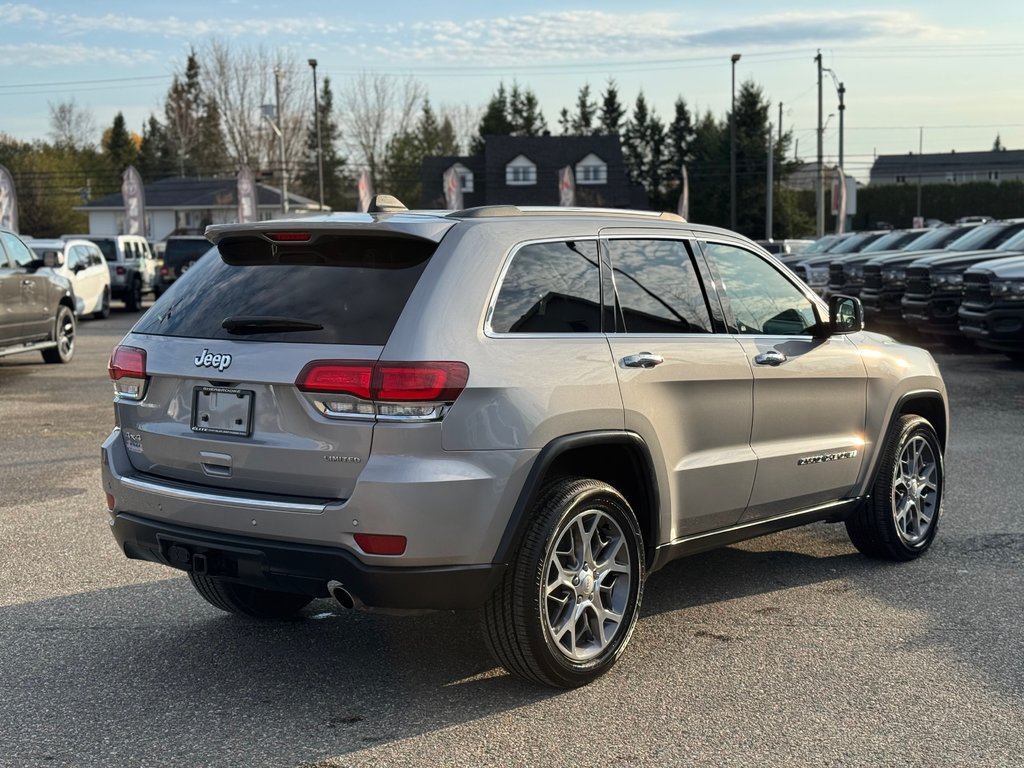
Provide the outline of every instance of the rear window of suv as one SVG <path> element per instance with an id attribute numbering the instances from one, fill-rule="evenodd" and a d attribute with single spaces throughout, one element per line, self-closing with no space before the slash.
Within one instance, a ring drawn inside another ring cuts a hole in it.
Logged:
<path id="1" fill-rule="evenodd" d="M 327 236 L 319 238 L 315 245 L 274 246 L 259 240 L 224 242 L 216 253 L 202 259 L 166 292 L 134 328 L 136 333 L 209 339 L 366 345 L 384 345 L 436 247 L 435 243 L 407 238 Z"/>

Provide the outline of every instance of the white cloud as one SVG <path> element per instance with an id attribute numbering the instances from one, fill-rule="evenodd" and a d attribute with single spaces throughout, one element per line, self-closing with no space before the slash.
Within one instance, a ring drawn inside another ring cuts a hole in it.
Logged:
<path id="1" fill-rule="evenodd" d="M 48 17 L 46 13 L 33 6 L 26 4 L 7 4 L 0 4 L 0 24 L 16 24 L 26 22 L 33 22 L 40 23 L 45 22 Z"/>
<path id="2" fill-rule="evenodd" d="M 38 67 L 49 66 L 55 63 L 73 66 L 96 64 L 110 64 L 122 66 L 129 66 L 158 59 L 152 51 L 109 47 L 101 47 L 69 43 L 56 44 L 48 43 L 0 44 L 0 65 L 7 67 Z"/>

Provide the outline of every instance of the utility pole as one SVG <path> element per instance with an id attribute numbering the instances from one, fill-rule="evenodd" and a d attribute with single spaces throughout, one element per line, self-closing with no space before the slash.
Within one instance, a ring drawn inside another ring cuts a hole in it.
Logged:
<path id="1" fill-rule="evenodd" d="M 839 139 L 838 154 L 839 166 L 845 170 L 844 165 L 844 118 L 845 106 L 844 102 L 845 88 L 844 84 L 840 82 L 837 89 L 839 100 Z"/>
<path id="2" fill-rule="evenodd" d="M 772 126 L 769 122 L 767 132 L 767 169 L 766 192 L 766 239 L 770 241 L 773 237 L 773 199 L 774 187 L 773 170 L 774 160 Z"/>
<path id="3" fill-rule="evenodd" d="M 279 68 L 275 68 L 275 74 L 276 113 L 277 133 L 279 140 L 281 170 L 282 176 L 281 186 L 282 202 L 282 208 L 283 214 L 289 214 L 289 203 L 287 181 L 287 171 L 284 134 L 283 135 L 284 125 L 282 118 L 281 103 L 281 85 L 280 81 L 282 72 Z"/>
<path id="4" fill-rule="evenodd" d="M 732 71 L 730 126 L 730 229 L 736 231 L 737 221 L 736 160 L 736 131 L 735 108 L 735 75 L 736 63 L 741 59 L 741 54 L 736 53 L 731 55 Z"/>
<path id="5" fill-rule="evenodd" d="M 922 212 L 922 167 L 921 163 L 923 148 L 923 126 L 919 128 L 919 152 L 917 160 L 918 171 L 917 196 L 916 217 L 921 220 Z"/>
<path id="6" fill-rule="evenodd" d="M 823 155 L 823 115 L 822 92 L 822 55 L 819 49 L 815 59 L 817 66 L 818 111 L 817 118 L 817 160 L 816 183 L 816 201 L 817 221 L 816 231 L 819 238 L 824 235 L 824 222 L 825 218 L 824 205 L 824 178 Z"/>

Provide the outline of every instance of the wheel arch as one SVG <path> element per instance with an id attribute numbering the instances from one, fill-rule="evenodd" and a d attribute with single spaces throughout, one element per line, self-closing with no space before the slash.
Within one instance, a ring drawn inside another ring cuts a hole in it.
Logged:
<path id="1" fill-rule="evenodd" d="M 898 400 L 887 425 L 887 433 L 898 418 L 904 415 L 918 415 L 928 420 L 935 430 L 944 452 L 946 448 L 948 428 L 948 413 L 945 401 L 939 392 L 931 390 L 907 393 Z"/>
<path id="2" fill-rule="evenodd" d="M 872 455 L 870 467 L 862 477 L 860 487 L 861 495 L 868 494 L 875 481 L 881 462 L 881 448 L 897 421 L 904 415 L 917 415 L 928 420 L 935 430 L 943 453 L 945 452 L 948 438 L 948 408 L 943 394 L 936 390 L 915 390 L 904 394 L 897 399 L 885 424 L 885 428 L 878 437 L 877 446 Z"/>
<path id="3" fill-rule="evenodd" d="M 605 482 L 614 487 L 626 498 L 636 516 L 644 541 L 647 564 L 652 562 L 660 525 L 660 497 L 650 451 L 641 437 L 635 433 L 622 431 L 597 431 L 568 435 L 557 438 L 544 447 L 536 458 L 517 500 L 495 556 L 495 562 L 510 562 L 519 547 L 530 520 L 530 511 L 544 487 L 556 477 L 586 477 Z"/>

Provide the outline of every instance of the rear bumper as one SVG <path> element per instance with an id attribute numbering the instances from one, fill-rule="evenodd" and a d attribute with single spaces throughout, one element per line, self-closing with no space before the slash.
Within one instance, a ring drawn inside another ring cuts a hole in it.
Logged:
<path id="1" fill-rule="evenodd" d="M 110 522 L 114 538 L 127 557 L 153 562 L 261 588 L 326 597 L 328 581 L 337 581 L 367 606 L 400 609 L 467 609 L 482 606 L 504 574 L 505 564 L 418 568 L 389 568 L 368 566 L 344 549 L 266 540 L 178 526 L 128 513 L 117 513 Z"/>

